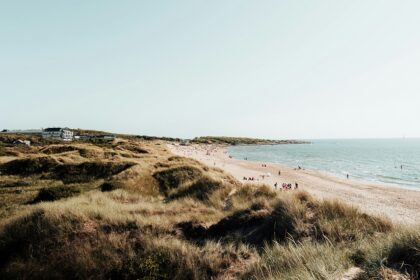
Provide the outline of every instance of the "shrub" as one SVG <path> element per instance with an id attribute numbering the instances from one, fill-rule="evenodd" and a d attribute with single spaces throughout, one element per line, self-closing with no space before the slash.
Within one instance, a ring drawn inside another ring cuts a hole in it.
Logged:
<path id="1" fill-rule="evenodd" d="M 120 188 L 120 187 L 117 183 L 113 182 L 106 182 L 102 184 L 101 184 L 100 188 L 102 192 L 107 192 L 115 190 Z"/>
<path id="2" fill-rule="evenodd" d="M 77 147 L 69 145 L 51 145 L 39 151 L 43 152 L 41 153 L 50 154 L 58 154 L 66 152 L 74 151 L 78 151 L 81 149 Z"/>
<path id="3" fill-rule="evenodd" d="M 387 232 L 391 231 L 393 227 L 390 221 L 386 219 L 383 219 L 371 216 L 361 212 L 356 208 L 339 201 L 325 201 L 317 203 L 314 210 L 317 216 L 316 225 L 315 225 L 320 238 L 326 237 L 330 240 L 335 241 L 351 241 L 358 240 L 378 232 Z"/>
<path id="4" fill-rule="evenodd" d="M 186 183 L 198 180 L 202 175 L 202 171 L 196 167 L 188 166 L 181 166 L 177 167 L 171 168 L 156 172 L 153 176 L 158 182 L 160 187 L 160 191 L 165 193 L 171 189 L 177 188 Z"/>
<path id="5" fill-rule="evenodd" d="M 135 145 L 130 145 L 126 144 L 126 145 L 119 146 L 125 150 L 140 154 L 146 154 L 150 153 L 146 150 Z"/>
<path id="6" fill-rule="evenodd" d="M 16 157 L 14 156 L 19 156 L 19 152 L 12 150 L 5 149 L 1 147 L 1 144 L 0 146 L 0 157 L 5 156 L 11 156 Z"/>
<path id="7" fill-rule="evenodd" d="M 353 260 L 358 256 L 363 256 L 358 261 L 367 272 L 368 276 L 372 277 L 378 275 L 382 269 L 388 267 L 407 275 L 411 275 L 411 279 L 417 279 L 420 275 L 420 233 L 419 228 L 416 229 L 402 229 L 387 236 L 385 236 L 373 242 L 364 242 L 351 256 Z"/>
<path id="8" fill-rule="evenodd" d="M 62 187 L 43 188 L 39 191 L 37 196 L 36 197 L 33 201 L 33 203 L 37 203 L 43 201 L 53 201 L 74 196 L 80 194 L 80 189 L 74 187 L 60 186 Z"/>
<path id="9" fill-rule="evenodd" d="M 30 186 L 30 183 L 25 181 L 5 181 L 1 182 L 0 180 L 0 188 L 11 188 L 15 187 Z"/>
<path id="10" fill-rule="evenodd" d="M 175 199 L 185 197 L 187 196 L 201 200 L 206 200 L 212 192 L 222 187 L 222 183 L 214 180 L 207 177 L 203 177 L 189 186 L 182 187 L 176 190 L 169 195 L 169 199 Z"/>
<path id="11" fill-rule="evenodd" d="M 273 246 L 266 246 L 262 255 L 261 260 L 251 267 L 242 279 L 280 279 L 284 280 L 307 279 L 346 279 L 341 277 L 343 274 L 351 265 L 342 250 L 337 250 L 336 247 L 328 243 L 321 243 L 323 244 L 309 242 L 297 243 L 291 242 L 285 245 L 275 242 Z"/>
<path id="12" fill-rule="evenodd" d="M 389 251 L 387 255 L 387 265 L 395 269 L 398 269 L 404 273 L 410 274 L 416 277 L 420 277 L 420 234 L 417 230 L 417 232 L 408 233 L 397 238 L 392 241 Z"/>
<path id="13" fill-rule="evenodd" d="M 176 270 L 177 268 L 176 264 L 172 262 L 167 255 L 160 251 L 156 250 L 157 251 L 144 251 L 130 258 L 124 260 L 122 265 L 120 268 L 111 270 L 109 273 L 107 278 L 112 279 L 134 279 L 155 280 L 155 279 L 166 280 L 173 279 L 173 270 Z M 191 273 L 183 275 L 187 278 L 191 278 Z"/>
<path id="14" fill-rule="evenodd" d="M 0 170 L 5 174 L 11 175 L 15 175 L 28 176 L 48 172 L 59 165 L 57 161 L 51 158 L 47 157 L 38 157 L 40 158 L 17 159 L 6 163 L 0 166 Z"/>
<path id="15" fill-rule="evenodd" d="M 295 221 L 284 201 L 279 200 L 273 207 L 263 202 L 254 204 L 248 209 L 238 211 L 231 215 L 224 218 L 217 223 L 211 226 L 208 231 L 208 235 L 213 238 L 223 238 L 232 241 L 236 240 L 255 245 L 261 246 L 266 242 L 270 243 L 275 240 L 284 241 L 287 237 L 295 235 Z"/>
<path id="16" fill-rule="evenodd" d="M 242 187 L 237 190 L 233 196 L 237 199 L 245 201 L 247 200 L 248 201 L 253 200 L 257 198 L 262 198 L 271 199 L 276 197 L 277 193 L 273 188 L 266 185 L 257 185 L 257 186 L 250 184 L 244 184 Z"/>
<path id="17" fill-rule="evenodd" d="M 102 162 L 85 162 L 78 164 L 65 164 L 57 166 L 54 170 L 52 177 L 55 179 L 61 179 L 64 183 L 87 182 L 94 179 L 109 178 L 110 176 L 115 175 L 129 168 L 135 164 L 133 163 L 124 163 Z"/>

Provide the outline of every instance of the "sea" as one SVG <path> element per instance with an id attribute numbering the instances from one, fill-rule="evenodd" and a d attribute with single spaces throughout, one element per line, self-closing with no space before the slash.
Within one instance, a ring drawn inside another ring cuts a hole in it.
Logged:
<path id="1" fill-rule="evenodd" d="M 403 138 L 399 139 L 373 139 L 309 140 L 309 144 L 254 145 L 241 146 L 241 145 L 229 147 L 228 152 L 233 158 L 275 163 L 291 166 L 324 171 L 344 178 L 349 174 L 350 178 L 378 183 L 396 185 L 413 188 L 420 189 L 420 138 Z"/>

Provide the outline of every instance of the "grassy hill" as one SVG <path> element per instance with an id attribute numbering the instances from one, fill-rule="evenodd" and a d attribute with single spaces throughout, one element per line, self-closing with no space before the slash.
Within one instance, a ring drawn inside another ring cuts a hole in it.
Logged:
<path id="1" fill-rule="evenodd" d="M 131 137 L 118 138 L 111 143 L 53 143 L 43 142 L 31 147 L 0 145 L 0 279 L 7 279 L 273 279 L 340 279 L 346 275 L 355 279 L 417 279 L 420 272 L 420 228 L 404 228 L 393 224 L 387 219 L 367 215 L 339 201 L 320 201 L 301 191 L 277 192 L 267 186 L 257 187 L 241 183 L 219 169 L 205 166 L 194 160 L 173 155 L 167 150 L 165 140 L 144 140 Z"/>
<path id="2" fill-rule="evenodd" d="M 204 144 L 214 144 L 237 145 L 264 145 L 285 144 L 300 144 L 309 143 L 309 142 L 298 140 L 274 140 L 262 139 L 250 138 L 240 137 L 210 136 L 205 136 L 201 137 L 197 137 L 192 140 L 193 143 Z"/>

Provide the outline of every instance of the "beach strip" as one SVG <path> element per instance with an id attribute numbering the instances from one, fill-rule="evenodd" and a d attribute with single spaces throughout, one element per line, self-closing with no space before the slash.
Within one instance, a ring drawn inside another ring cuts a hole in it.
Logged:
<path id="1" fill-rule="evenodd" d="M 264 184 L 274 187 L 277 182 L 279 192 L 283 183 L 288 183 L 295 187 L 296 182 L 299 188 L 321 199 L 337 199 L 359 208 L 366 213 L 378 216 L 388 216 L 394 223 L 407 224 L 420 224 L 420 191 L 400 187 L 342 178 L 321 171 L 300 169 L 284 165 L 271 163 L 236 159 L 230 157 L 225 146 L 217 145 L 201 144 L 187 145 L 171 144 L 167 147 L 176 155 L 193 158 L 209 166 L 221 168 L 232 175 L 241 182 L 256 184 Z M 256 179 L 252 181 L 243 179 L 252 177 Z"/>

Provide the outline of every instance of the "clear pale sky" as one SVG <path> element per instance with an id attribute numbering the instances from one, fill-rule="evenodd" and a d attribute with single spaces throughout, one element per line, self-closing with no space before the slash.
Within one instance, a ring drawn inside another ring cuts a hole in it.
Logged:
<path id="1" fill-rule="evenodd" d="M 0 1 L 0 128 L 17 129 L 63 126 L 87 128 L 126 133 L 183 137 L 206 135 L 220 135 L 274 138 L 354 138 L 420 136 L 420 1 L 308 1 L 247 1 L 243 0 L 203 1 L 85 1 L 17 1 Z"/>

